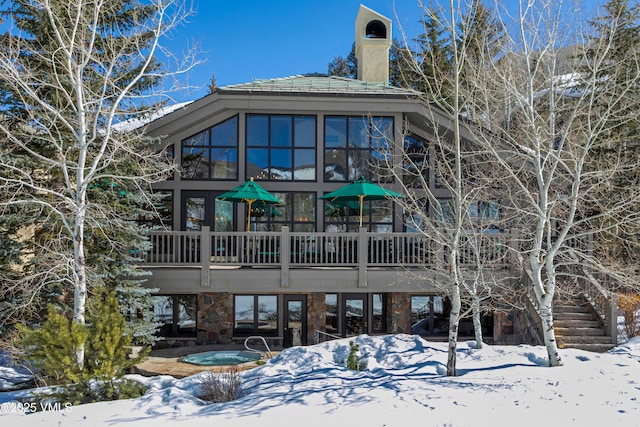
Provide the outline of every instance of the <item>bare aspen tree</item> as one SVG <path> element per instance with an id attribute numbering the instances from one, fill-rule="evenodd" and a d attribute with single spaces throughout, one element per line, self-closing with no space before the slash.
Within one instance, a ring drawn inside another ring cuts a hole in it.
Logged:
<path id="1" fill-rule="evenodd" d="M 451 37 L 448 67 L 438 68 L 435 56 L 403 55 L 406 83 L 423 91 L 430 107 L 437 159 L 433 161 L 452 201 L 446 208 L 430 190 L 420 197 L 408 197 L 404 207 L 414 216 L 422 204 L 431 206 L 436 218 L 449 218 L 448 223 L 433 227 L 424 233 L 446 248 L 447 258 L 436 280 L 452 300 L 448 373 L 453 375 L 456 326 L 464 284 L 491 283 L 484 278 L 466 276 L 459 263 L 464 246 L 487 237 L 479 226 L 470 240 L 466 235 L 473 228 L 468 209 L 492 194 L 498 199 L 504 214 L 499 227 L 516 230 L 519 239 L 508 259 L 527 274 L 523 290 L 541 321 L 550 367 L 562 364 L 553 327 L 553 303 L 559 290 L 575 298 L 606 299 L 613 305 L 616 297 L 604 283 L 615 282 L 618 288 L 637 289 L 637 268 L 623 266 L 610 248 L 622 248 L 637 260 L 638 204 L 640 187 L 637 182 L 638 156 L 630 148 L 638 145 L 628 133 L 636 129 L 638 70 L 638 48 L 632 48 L 620 55 L 619 33 L 628 16 L 610 10 L 624 11 L 623 0 L 608 3 L 609 18 L 594 31 L 576 24 L 582 21 L 574 4 L 544 1 L 519 2 L 507 10 L 497 3 L 489 18 L 498 19 L 497 31 L 505 36 L 496 52 L 491 30 L 480 37 L 473 37 L 476 27 L 463 17 L 482 6 L 481 2 L 449 2 L 447 13 L 436 13 L 424 7 L 430 22 L 440 20 L 444 32 L 431 31 L 431 50 L 447 37 Z M 404 150 L 405 162 L 411 166 L 411 155 Z M 501 293 L 519 291 L 503 286 Z M 481 244 L 475 254 L 482 260 Z M 621 144 L 620 133 L 628 135 Z M 424 179 L 421 188 L 430 188 Z M 615 140 L 617 150 L 609 150 Z"/>
<path id="2" fill-rule="evenodd" d="M 405 198 L 397 201 L 404 209 L 407 225 L 436 244 L 435 274 L 421 276 L 449 297 L 451 305 L 449 320 L 447 375 L 456 376 L 456 351 L 461 317 L 472 314 L 478 347 L 482 345 L 480 317 L 483 305 L 492 297 L 492 291 L 507 278 L 490 273 L 491 266 L 505 261 L 506 250 L 492 252 L 503 254 L 490 260 L 485 257 L 491 241 L 500 241 L 487 229 L 490 225 L 499 228 L 499 218 L 493 218 L 493 224 L 483 223 L 478 209 L 486 208 L 487 180 L 473 179 L 471 175 L 477 161 L 474 145 L 474 126 L 469 126 L 470 109 L 474 106 L 468 85 L 462 79 L 488 58 L 479 37 L 490 38 L 487 32 L 471 38 L 481 13 L 488 13 L 485 18 L 490 21 L 489 11 L 479 1 L 459 2 L 451 0 L 447 9 L 434 9 L 421 3 L 424 14 L 424 34 L 419 38 L 417 52 L 403 54 L 399 72 L 405 85 L 418 89 L 423 93 L 427 119 L 428 141 L 422 144 L 406 144 L 396 150 L 402 157 L 402 176 L 396 178 L 403 183 Z M 429 183 L 430 177 L 425 171 L 432 169 L 436 183 Z M 483 31 L 492 27 L 489 22 Z M 406 47 L 411 44 L 404 38 Z"/>
<path id="3" fill-rule="evenodd" d="M 18 209 L 28 210 L 33 215 L 25 220 L 25 228 L 32 227 L 33 249 L 42 262 L 24 283 L 36 284 L 36 288 L 25 290 L 33 295 L 57 287 L 73 301 L 73 322 L 84 324 L 88 292 L 92 285 L 90 273 L 92 266 L 87 264 L 89 229 L 98 234 L 108 244 L 119 245 L 115 238 L 119 215 L 113 206 L 101 202 L 97 188 L 107 185 L 104 191 L 117 191 L 117 183 L 137 188 L 141 192 L 148 191 L 150 184 L 165 179 L 172 168 L 172 160 L 139 131 L 118 127 L 119 122 L 151 113 L 159 100 L 167 99 L 168 91 L 157 88 L 161 80 L 187 72 L 196 62 L 190 53 L 178 59 L 171 70 L 158 62 L 159 55 L 166 62 L 177 59 L 162 47 L 162 41 L 191 11 L 179 0 L 120 1 L 54 0 L 30 0 L 5 3 L 4 20 L 9 29 L 0 43 L 0 75 L 5 105 L 0 126 L 2 149 L 0 153 L 0 187 L 4 196 L 0 204 L 3 213 Z M 83 366 L 84 347 L 75 352 L 78 365 Z"/>
<path id="4" fill-rule="evenodd" d="M 489 99 L 504 100 L 504 112 L 491 122 L 491 132 L 478 132 L 484 138 L 483 149 L 492 156 L 494 165 L 500 165 L 504 185 L 511 199 L 508 205 L 517 221 L 512 224 L 520 230 L 521 239 L 517 251 L 522 268 L 527 272 L 530 282 L 524 286 L 542 322 L 544 342 L 550 366 L 562 365 L 554 330 L 553 302 L 561 290 L 575 296 L 589 295 L 592 290 L 608 299 L 613 294 L 603 286 L 602 281 L 613 279 L 621 286 L 632 283 L 625 270 L 614 270 L 611 263 L 594 255 L 592 243 L 602 233 L 622 228 L 637 230 L 638 185 L 633 185 L 605 196 L 602 189 L 615 184 L 615 177 L 638 167 L 637 159 L 631 162 L 618 156 L 608 156 L 606 161 L 596 161 L 596 153 L 609 139 L 613 121 L 629 122 L 631 118 L 628 108 L 638 83 L 638 71 L 627 74 L 624 80 L 604 79 L 602 71 L 611 65 L 611 53 L 616 23 L 614 19 L 608 29 L 610 36 L 600 32 L 597 40 L 588 36 L 588 29 L 577 25 L 581 20 L 573 4 L 554 1 L 520 1 L 515 14 L 504 11 L 501 15 L 509 40 L 505 53 L 489 72 L 494 84 L 477 88 Z M 631 53 L 632 63 L 637 63 L 637 52 Z M 616 239 L 624 238 L 621 233 L 612 232 Z M 508 143 L 508 149 L 496 140 Z M 588 46 L 591 53 L 587 56 L 584 52 Z"/>

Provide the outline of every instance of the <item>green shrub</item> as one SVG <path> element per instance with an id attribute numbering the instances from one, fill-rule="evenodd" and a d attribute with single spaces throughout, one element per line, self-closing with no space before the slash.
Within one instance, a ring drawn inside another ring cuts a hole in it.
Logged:
<path id="1" fill-rule="evenodd" d="M 46 320 L 40 329 L 31 329 L 21 325 L 17 325 L 20 337 L 18 343 L 25 353 L 25 358 L 31 362 L 36 370 L 44 376 L 52 379 L 57 383 L 77 383 L 82 381 L 83 373 L 76 360 L 76 350 L 86 343 L 89 332 L 88 327 L 71 321 L 65 316 L 57 311 L 54 306 L 49 305 Z"/>
<path id="2" fill-rule="evenodd" d="M 353 341 L 349 341 L 349 354 L 346 360 L 345 364 L 348 369 L 358 371 L 362 371 L 366 369 L 367 365 L 366 361 L 360 359 L 359 350 L 359 345 L 353 343 Z"/>
<path id="3" fill-rule="evenodd" d="M 129 357 L 132 335 L 126 332 L 125 320 L 119 309 L 115 292 L 98 294 L 93 301 L 95 305 L 89 314 L 86 325 L 81 325 L 71 320 L 52 306 L 49 307 L 47 317 L 41 328 L 35 329 L 20 327 L 20 346 L 24 349 L 25 356 L 46 379 L 60 386 L 55 391 L 36 397 L 41 400 L 75 404 L 138 397 L 145 392 L 146 388 L 137 382 L 121 379 L 127 370 L 139 362 L 147 353 L 133 359 Z M 84 357 L 83 366 L 79 366 L 76 359 L 76 351 L 84 345 Z"/>

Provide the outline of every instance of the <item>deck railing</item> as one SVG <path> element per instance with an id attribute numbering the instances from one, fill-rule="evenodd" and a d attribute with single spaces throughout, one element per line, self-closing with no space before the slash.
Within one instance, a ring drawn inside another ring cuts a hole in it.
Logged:
<path id="1" fill-rule="evenodd" d="M 439 262 L 444 262 L 447 252 L 446 247 L 424 235 L 413 233 L 373 233 L 363 228 L 356 232 L 335 233 L 327 232 L 290 232 L 287 226 L 279 232 L 211 232 L 207 226 L 199 231 L 166 231 L 149 233 L 151 248 L 142 258 L 145 264 L 164 265 L 187 265 L 202 264 L 206 265 L 311 267 L 350 266 L 390 267 L 399 266 L 415 267 L 434 266 Z M 511 236 L 509 232 L 470 237 L 460 246 L 459 261 L 464 265 L 506 267 L 508 263 L 507 255 Z"/>

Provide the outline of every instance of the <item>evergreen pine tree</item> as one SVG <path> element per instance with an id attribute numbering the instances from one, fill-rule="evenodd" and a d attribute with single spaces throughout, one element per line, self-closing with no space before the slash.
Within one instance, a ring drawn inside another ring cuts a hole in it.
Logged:
<path id="1" fill-rule="evenodd" d="M 210 82 L 208 86 L 208 93 L 210 94 L 214 92 L 217 88 L 217 84 L 216 79 L 214 74 L 212 74 Z"/>
<path id="2" fill-rule="evenodd" d="M 590 167 L 596 170 L 616 170 L 615 176 L 600 185 L 602 193 L 583 209 L 593 212 L 607 212 L 616 201 L 630 199 L 630 195 L 640 184 L 640 172 L 635 166 L 640 160 L 640 118 L 637 113 L 640 96 L 640 62 L 637 57 L 640 53 L 640 5 L 624 0 L 611 0 L 604 4 L 602 15 L 589 22 L 593 32 L 592 40 L 584 52 L 585 65 L 581 68 L 585 79 L 595 79 L 599 84 L 584 89 L 593 91 L 595 108 L 592 114 L 599 115 L 600 110 L 616 109 L 617 113 L 609 118 L 602 128 L 607 129 L 597 147 L 593 150 Z M 608 231 L 602 232 L 599 241 L 605 243 L 597 246 L 599 257 L 622 262 L 627 265 L 636 265 L 640 262 L 639 237 L 639 229 L 617 227 L 612 230 L 608 223 L 607 215 L 603 215 L 600 224 L 591 224 L 595 228 L 601 228 Z M 601 64 L 595 76 L 590 75 L 595 63 Z M 635 211 L 640 210 L 640 206 L 636 206 Z"/>
<path id="3" fill-rule="evenodd" d="M 3 308 L 3 314 L 23 308 L 31 309 L 32 301 L 53 296 L 73 305 L 74 321 L 84 324 L 86 300 L 95 285 L 141 295 L 139 283 L 144 273 L 136 270 L 134 260 L 149 246 L 144 237 L 144 227 L 136 221 L 153 201 L 150 191 L 151 184 L 165 179 L 173 167 L 171 158 L 161 151 L 157 141 L 144 136 L 141 131 L 118 127 L 118 123 L 156 109 L 158 105 L 145 105 L 144 98 L 160 84 L 160 76 L 168 74 L 154 56 L 155 42 L 180 21 L 163 21 L 173 2 L 122 0 L 109 2 L 18 0 L 2 3 L 1 18 L 13 22 L 0 40 L 0 95 L 4 112 L 0 120 L 0 187 L 4 192 L 1 207 L 20 206 L 12 220 L 23 230 L 33 230 L 29 238 L 33 252 L 18 258 L 20 277 L 13 281 L 0 281 L 0 294 L 13 296 Z M 84 360 L 79 350 L 78 361 Z"/>
<path id="4" fill-rule="evenodd" d="M 461 69 L 460 72 L 461 98 L 466 116 L 479 124 L 491 129 L 491 124 L 487 118 L 498 116 L 497 111 L 501 109 L 504 103 L 497 99 L 487 99 L 484 92 L 493 85 L 492 80 L 486 77 L 491 74 L 486 72 L 495 62 L 503 51 L 505 36 L 503 28 L 495 14 L 481 0 L 476 0 L 458 25 L 456 37 Z M 489 101 L 493 101 L 493 105 L 487 105 Z M 493 114 L 487 114 L 488 110 Z"/>
<path id="5" fill-rule="evenodd" d="M 451 42 L 445 37 L 446 29 L 435 9 L 426 8 L 426 12 L 421 21 L 423 32 L 417 37 L 416 41 L 417 45 L 415 55 L 418 62 L 418 71 L 413 78 L 411 82 L 412 87 L 422 92 L 433 94 L 440 94 L 446 101 L 452 95 L 451 80 L 452 65 L 451 60 Z"/>
<path id="6" fill-rule="evenodd" d="M 81 367 L 76 363 L 75 354 L 78 347 L 84 345 L 90 332 L 86 326 L 73 322 L 59 311 L 52 303 L 48 308 L 46 319 L 40 328 L 32 328 L 22 325 L 17 325 L 20 336 L 19 345 L 23 350 L 25 359 L 31 362 L 38 372 L 47 377 L 53 378 L 58 383 L 78 383 L 82 381 L 83 375 Z"/>
<path id="7" fill-rule="evenodd" d="M 109 384 L 114 389 L 113 381 L 121 377 L 127 368 L 134 366 L 140 360 L 129 358 L 130 346 L 134 337 L 127 330 L 125 319 L 120 312 L 117 296 L 114 292 L 105 292 L 96 298 L 96 304 L 92 314 L 90 315 L 91 323 L 89 330 L 86 367 L 88 375 L 91 379 L 96 379 Z"/>
<path id="8" fill-rule="evenodd" d="M 355 79 L 357 76 L 357 59 L 355 55 L 355 43 L 354 43 L 348 56 L 345 59 L 341 56 L 337 56 L 329 63 L 328 68 L 328 75 L 332 76 L 336 76 Z"/>
<path id="9" fill-rule="evenodd" d="M 135 358 L 129 358 L 130 348 L 133 337 L 127 330 L 126 322 L 119 310 L 116 294 L 105 289 L 93 297 L 87 324 L 83 325 L 71 321 L 70 316 L 66 316 L 63 311 L 50 304 L 46 318 L 41 327 L 30 328 L 23 325 L 18 325 L 20 338 L 18 343 L 23 351 L 23 358 L 31 363 L 44 378 L 45 382 L 53 381 L 64 387 L 52 395 L 46 394 L 45 398 L 53 398 L 63 402 L 84 403 L 95 401 L 110 400 L 128 396 L 137 396 L 142 392 L 142 388 L 123 380 L 123 375 L 146 355 L 146 352 Z M 79 365 L 76 360 L 76 349 L 81 346 L 86 347 L 84 364 Z"/>

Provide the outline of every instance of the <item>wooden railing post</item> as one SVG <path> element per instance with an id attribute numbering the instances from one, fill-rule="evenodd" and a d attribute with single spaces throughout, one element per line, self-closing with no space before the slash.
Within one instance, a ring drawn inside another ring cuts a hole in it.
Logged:
<path id="1" fill-rule="evenodd" d="M 617 293 L 609 291 L 609 294 L 607 311 L 606 316 L 607 316 L 606 323 L 608 328 L 608 332 L 611 338 L 611 343 L 617 346 L 618 342 L 618 326 L 617 322 L 618 312 L 618 297 Z"/>
<path id="2" fill-rule="evenodd" d="M 211 243 L 210 226 L 202 226 L 201 230 L 200 239 L 200 249 L 201 273 L 201 287 L 205 288 L 210 287 L 210 276 L 211 254 L 212 254 L 211 247 Z"/>
<path id="3" fill-rule="evenodd" d="M 360 227 L 358 233 L 357 242 L 358 272 L 358 288 L 365 288 L 368 286 L 367 281 L 367 270 L 368 248 L 368 235 L 366 227 Z"/>
<path id="4" fill-rule="evenodd" d="M 280 250 L 279 250 L 281 269 L 281 288 L 289 288 L 290 284 L 290 256 L 291 252 L 290 243 L 291 245 L 289 230 L 289 226 L 282 226 L 281 230 L 280 243 Z"/>

